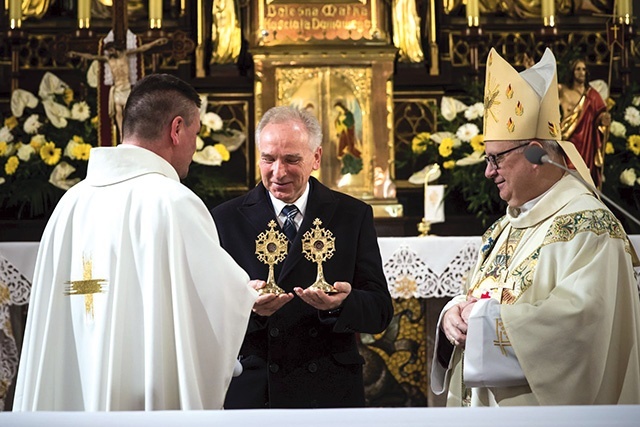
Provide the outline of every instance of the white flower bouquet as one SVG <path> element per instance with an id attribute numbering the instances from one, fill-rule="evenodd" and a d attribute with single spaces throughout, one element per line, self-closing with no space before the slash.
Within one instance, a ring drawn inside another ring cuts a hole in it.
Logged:
<path id="1" fill-rule="evenodd" d="M 626 91 L 626 95 L 618 99 L 611 109 L 612 121 L 609 131 L 609 139 L 606 143 L 605 152 L 603 190 L 605 194 L 611 198 L 635 216 L 640 218 L 640 89 L 637 85 Z M 623 215 L 617 215 L 624 224 L 627 232 L 632 233 L 640 233 L 640 228 L 632 222 L 625 219 Z"/>
<path id="2" fill-rule="evenodd" d="M 16 219 L 33 219 L 47 217 L 63 193 L 86 175 L 86 166 L 90 150 L 97 140 L 96 126 L 97 119 L 91 115 L 96 113 L 95 90 L 85 86 L 86 90 L 79 97 L 69 85 L 50 72 L 46 72 L 41 80 L 37 96 L 27 90 L 17 89 L 11 95 L 11 114 L 3 118 L 0 129 L 0 209 L 3 218 Z"/>
<path id="3" fill-rule="evenodd" d="M 224 195 L 227 190 L 237 184 L 236 175 L 244 175 L 247 163 L 246 155 L 241 148 L 246 146 L 246 134 L 228 125 L 215 110 L 215 106 L 210 103 L 205 95 L 201 95 L 201 109 L 200 113 L 201 129 L 197 137 L 196 148 L 188 176 L 183 182 L 196 193 L 208 204 Z"/>
<path id="4" fill-rule="evenodd" d="M 400 163 L 400 168 L 409 164 L 413 173 L 407 181 L 417 185 L 423 185 L 426 177 L 432 183 L 446 185 L 447 208 L 458 214 L 471 213 L 484 220 L 491 216 L 500 214 L 504 209 L 496 190 L 484 176 L 484 140 L 481 130 L 484 111 L 484 105 L 478 98 L 470 95 L 464 100 L 471 100 L 468 104 L 459 99 L 443 96 L 438 111 L 438 127 L 436 133 L 422 132 L 414 136 L 410 147 L 398 147 L 396 157 Z M 427 172 L 436 169 L 440 172 L 427 174 Z"/>

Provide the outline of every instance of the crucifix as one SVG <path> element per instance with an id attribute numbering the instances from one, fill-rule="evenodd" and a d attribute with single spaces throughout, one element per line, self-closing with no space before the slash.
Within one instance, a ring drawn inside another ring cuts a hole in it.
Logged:
<path id="1" fill-rule="evenodd" d="M 170 51 L 173 58 L 179 60 L 185 58 L 187 54 L 194 50 L 194 43 L 180 31 L 174 32 L 170 40 L 161 29 L 148 30 L 143 37 L 136 37 L 128 28 L 127 0 L 114 0 L 112 10 L 112 29 L 108 35 L 99 39 L 95 38 L 91 30 L 87 28 L 77 30 L 75 39 L 64 35 L 58 37 L 53 48 L 55 60 L 64 63 L 70 58 L 80 58 L 99 61 L 101 65 L 98 92 L 98 102 L 104 107 L 99 109 L 100 114 L 99 145 L 116 145 L 119 141 L 117 136 L 121 133 L 122 115 L 131 87 L 144 73 L 143 58 L 138 55 L 156 47 L 166 45 L 163 49 L 154 49 L 152 63 L 152 73 L 157 71 L 158 56 L 161 51 Z M 87 52 L 99 52 L 97 54 Z"/>

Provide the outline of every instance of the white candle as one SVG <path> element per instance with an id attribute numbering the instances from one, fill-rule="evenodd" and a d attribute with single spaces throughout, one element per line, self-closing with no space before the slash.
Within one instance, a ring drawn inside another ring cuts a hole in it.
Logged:
<path id="1" fill-rule="evenodd" d="M 469 27 L 479 27 L 479 4 L 478 0 L 467 0 L 466 11 L 467 19 Z"/>
<path id="2" fill-rule="evenodd" d="M 630 18 L 633 14 L 632 9 L 632 0 L 616 0 L 616 8 L 615 15 L 620 18 L 626 23 L 629 24 L 630 22 Z"/>
<path id="3" fill-rule="evenodd" d="M 430 223 L 440 223 L 445 221 L 444 204 L 444 193 L 445 185 L 425 185 L 424 220 Z"/>
<path id="4" fill-rule="evenodd" d="M 544 22 L 544 26 L 551 27 L 555 26 L 555 0 L 542 0 L 542 17 Z"/>
<path id="5" fill-rule="evenodd" d="M 22 10 L 21 8 L 22 4 L 21 0 L 9 0 L 9 27 L 12 29 L 16 29 L 21 27 Z"/>
<path id="6" fill-rule="evenodd" d="M 435 4 L 435 0 L 430 0 L 430 11 L 431 9 L 430 18 L 430 22 L 429 26 L 430 30 L 430 40 L 431 44 L 436 42 L 437 32 L 436 23 L 435 10 L 436 12 Z"/>
<path id="7" fill-rule="evenodd" d="M 162 6 L 162 0 L 149 0 L 149 25 L 151 29 L 160 29 L 162 26 L 162 17 L 163 13 Z"/>
<path id="8" fill-rule="evenodd" d="M 429 185 L 431 178 L 437 179 L 440 175 L 440 168 L 438 164 L 435 164 L 426 170 L 424 178 L 424 220 L 429 223 L 437 223 L 444 222 L 444 185 Z"/>
<path id="9" fill-rule="evenodd" d="M 78 0 L 78 11 L 77 15 L 78 23 L 78 27 L 81 29 L 87 29 L 90 27 L 91 9 L 91 0 Z"/>

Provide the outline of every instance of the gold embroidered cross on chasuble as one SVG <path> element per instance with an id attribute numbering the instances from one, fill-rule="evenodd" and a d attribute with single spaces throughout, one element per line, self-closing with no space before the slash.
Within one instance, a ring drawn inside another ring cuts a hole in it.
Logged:
<path id="1" fill-rule="evenodd" d="M 94 279 L 92 276 L 92 258 L 87 259 L 83 256 L 82 260 L 83 268 L 83 276 L 81 280 L 74 280 L 66 282 L 65 295 L 69 296 L 80 295 L 84 295 L 85 305 L 85 311 L 86 315 L 92 318 L 94 317 L 93 295 L 99 293 L 104 293 L 106 289 L 105 279 Z"/>

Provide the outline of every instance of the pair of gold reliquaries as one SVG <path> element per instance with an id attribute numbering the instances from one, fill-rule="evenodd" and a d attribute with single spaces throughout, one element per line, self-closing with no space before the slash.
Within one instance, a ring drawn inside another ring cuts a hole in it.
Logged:
<path id="1" fill-rule="evenodd" d="M 331 231 L 321 227 L 322 221 L 317 218 L 313 221 L 314 228 L 305 232 L 302 238 L 302 251 L 307 259 L 317 264 L 317 276 L 315 281 L 309 288 L 322 290 L 327 293 L 336 293 L 336 289 L 324 279 L 322 263 L 332 257 L 335 251 L 335 239 Z M 281 232 L 275 229 L 277 223 L 272 219 L 267 225 L 269 229 L 259 234 L 256 240 L 256 254 L 259 260 L 269 266 L 268 276 L 265 287 L 259 289 L 260 295 L 269 293 L 278 295 L 286 292 L 276 284 L 274 274 L 274 265 L 284 260 L 288 251 L 287 247 L 288 243 L 287 237 Z"/>

